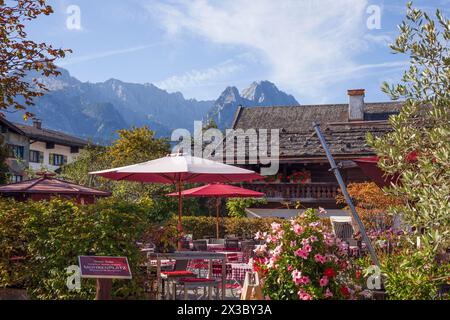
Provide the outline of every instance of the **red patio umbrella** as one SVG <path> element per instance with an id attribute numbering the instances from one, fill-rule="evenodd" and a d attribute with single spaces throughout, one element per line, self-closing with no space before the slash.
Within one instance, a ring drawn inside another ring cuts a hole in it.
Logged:
<path id="1" fill-rule="evenodd" d="M 186 190 L 180 193 L 183 197 L 212 197 L 216 198 L 216 237 L 219 238 L 219 214 L 220 198 L 247 197 L 254 198 L 263 197 L 264 193 L 259 192 L 252 190 L 246 189 L 231 185 L 223 184 L 208 184 L 203 186 Z M 178 196 L 178 192 L 168 194 L 168 196 Z"/>

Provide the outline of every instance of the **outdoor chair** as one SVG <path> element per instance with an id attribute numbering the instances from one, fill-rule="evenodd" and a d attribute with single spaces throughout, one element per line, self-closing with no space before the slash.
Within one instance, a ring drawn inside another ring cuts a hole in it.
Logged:
<path id="1" fill-rule="evenodd" d="M 183 239 L 181 240 L 180 241 L 182 250 L 183 249 L 191 250 L 190 249 L 190 242 L 188 240 Z"/>
<path id="2" fill-rule="evenodd" d="M 209 298 L 207 299 L 212 300 L 212 289 L 214 288 L 216 292 L 216 299 L 219 299 L 219 285 L 220 281 L 216 279 L 204 278 L 194 278 L 188 277 L 179 279 L 178 284 L 183 286 L 184 300 L 188 300 L 188 290 L 192 289 L 196 290 L 202 287 L 204 288 L 204 292 L 203 296 Z"/>
<path id="3" fill-rule="evenodd" d="M 214 244 L 225 245 L 225 239 L 218 239 L 212 238 L 214 239 L 210 239 L 210 244 Z"/>
<path id="4" fill-rule="evenodd" d="M 202 240 L 207 240 L 209 244 L 210 243 L 211 243 L 210 241 L 216 237 L 212 235 L 206 235 L 204 236 L 203 236 Z"/>
<path id="5" fill-rule="evenodd" d="M 207 251 L 207 240 L 194 240 L 193 243 L 193 247 L 195 251 Z"/>
<path id="6" fill-rule="evenodd" d="M 165 296 L 165 282 L 172 283 L 173 289 L 173 295 L 175 298 L 176 292 L 176 284 L 178 279 L 185 277 L 196 277 L 195 273 L 187 270 L 188 264 L 189 264 L 189 260 L 175 260 L 175 264 L 173 270 L 171 271 L 167 271 L 161 272 L 162 286 L 162 296 Z M 169 290 L 167 290 L 167 293 L 170 294 Z"/>
<path id="7" fill-rule="evenodd" d="M 334 232 L 336 237 L 344 241 L 348 241 L 348 240 L 353 238 L 353 234 L 354 234 L 352 225 L 348 222 L 343 222 L 333 221 L 333 226 Z"/>
<path id="8" fill-rule="evenodd" d="M 228 250 L 239 250 L 239 241 L 236 237 L 235 239 L 225 239 L 225 249 Z"/>
<path id="9" fill-rule="evenodd" d="M 253 257 L 254 250 L 256 242 L 253 240 L 247 240 L 241 242 L 241 250 L 243 254 L 243 260 L 244 262 L 248 262 L 251 257 Z"/>

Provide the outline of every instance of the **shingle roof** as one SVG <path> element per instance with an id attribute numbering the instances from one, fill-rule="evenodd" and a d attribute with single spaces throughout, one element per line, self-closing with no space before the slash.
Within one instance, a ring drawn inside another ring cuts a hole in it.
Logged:
<path id="1" fill-rule="evenodd" d="M 325 105 L 310 105 L 288 106 L 258 107 L 242 107 L 238 109 L 232 128 L 240 128 L 244 129 L 251 128 L 262 128 L 269 129 L 274 128 L 298 131 L 308 131 L 312 129 L 311 123 L 315 121 L 323 124 L 331 122 L 348 122 L 348 104 L 329 104 Z M 376 120 L 386 120 L 388 116 L 393 113 L 398 113 L 403 103 L 401 102 L 384 102 L 380 103 L 365 103 L 365 118 L 369 120 L 373 120 L 378 117 Z"/>
<path id="2" fill-rule="evenodd" d="M 348 104 L 290 106 L 239 108 L 235 117 L 233 128 L 247 130 L 252 128 L 256 130 L 263 129 L 279 129 L 279 150 L 281 159 L 305 159 L 324 158 L 325 154 L 318 138 L 313 130 L 312 123 L 317 122 L 321 124 L 322 131 L 332 154 L 339 158 L 353 158 L 362 156 L 373 155 L 373 152 L 366 143 L 366 138 L 369 131 L 377 137 L 392 130 L 387 121 L 389 115 L 398 113 L 403 102 L 386 102 L 384 103 L 365 103 L 365 121 L 353 122 L 348 122 Z M 244 152 L 248 156 L 249 148 L 248 142 Z"/>
<path id="3" fill-rule="evenodd" d="M 0 114 L 0 124 L 19 134 L 24 134 L 24 132 L 17 126 L 11 122 L 7 120 L 2 116 Z"/>
<path id="4" fill-rule="evenodd" d="M 79 147 L 83 147 L 87 145 L 88 141 L 57 131 L 44 128 L 39 129 L 35 127 L 16 123 L 15 125 L 19 128 L 31 139 L 46 142 L 53 142 L 57 144 L 69 146 Z"/>
<path id="5" fill-rule="evenodd" d="M 60 194 L 83 195 L 90 195 L 103 197 L 110 196 L 111 193 L 87 187 L 54 178 L 50 175 L 47 174 L 37 178 L 16 183 L 0 186 L 0 194 L 30 193 L 45 194 L 49 193 L 52 194 Z"/>

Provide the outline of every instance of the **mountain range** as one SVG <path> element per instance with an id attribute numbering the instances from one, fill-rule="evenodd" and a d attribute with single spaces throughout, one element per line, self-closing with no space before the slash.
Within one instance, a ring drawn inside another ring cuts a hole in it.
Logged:
<path id="1" fill-rule="evenodd" d="M 35 77 L 49 89 L 43 96 L 35 99 L 35 105 L 28 110 L 43 122 L 43 127 L 64 132 L 102 144 L 110 144 L 117 136 L 116 130 L 139 126 L 147 125 L 159 135 L 169 137 L 173 129 L 180 128 L 185 128 L 191 131 L 195 120 L 206 122 L 212 119 L 221 130 L 230 126 L 238 105 L 249 107 L 255 106 L 294 105 L 299 104 L 294 97 L 281 91 L 272 83 L 268 81 L 253 82 L 250 86 L 240 92 L 236 87 L 227 87 L 216 100 L 207 100 L 185 99 L 180 92 L 170 93 L 151 84 L 128 83 L 115 79 L 97 83 L 83 82 L 71 76 L 67 70 L 60 68 L 61 74 L 57 77 L 39 77 L 35 75 L 29 75 L 29 80 Z M 12 121 L 23 123 L 21 113 L 12 113 L 7 118 Z"/>

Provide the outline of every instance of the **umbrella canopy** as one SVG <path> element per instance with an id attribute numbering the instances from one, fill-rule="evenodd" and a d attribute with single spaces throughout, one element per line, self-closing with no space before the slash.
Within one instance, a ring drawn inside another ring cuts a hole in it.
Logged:
<path id="1" fill-rule="evenodd" d="M 54 178 L 54 173 L 38 173 L 38 178 L 33 179 L 11 184 L 0 186 L 0 195 L 12 197 L 18 200 L 25 200 L 30 199 L 38 201 L 41 200 L 48 200 L 54 196 L 60 196 L 73 199 L 81 203 L 93 203 L 97 197 L 106 197 L 112 195 L 108 192 L 107 192 L 79 185 L 58 179 Z"/>
<path id="2" fill-rule="evenodd" d="M 153 183 L 176 183 L 178 188 L 178 202 L 179 206 L 178 223 L 178 231 L 182 231 L 181 221 L 182 209 L 182 188 L 183 184 L 188 182 L 192 183 L 229 182 L 249 181 L 264 178 L 253 171 L 213 161 L 206 159 L 178 153 L 169 155 L 165 157 L 137 164 L 89 173 L 115 180 L 122 180 Z"/>
<path id="3" fill-rule="evenodd" d="M 219 198 L 246 197 L 256 198 L 257 197 L 263 197 L 264 193 L 259 192 L 252 190 L 246 189 L 231 185 L 221 184 L 210 184 L 203 186 L 186 190 L 180 193 L 183 197 L 216 197 L 216 237 L 219 238 L 219 207 L 220 205 Z M 168 196 L 178 196 L 178 192 L 168 194 Z"/>
<path id="4" fill-rule="evenodd" d="M 173 154 L 161 158 L 133 165 L 94 172 L 89 173 L 116 180 L 123 180 L 154 183 L 173 183 L 178 181 L 196 183 L 227 182 L 232 182 L 249 181 L 257 179 L 262 179 L 263 177 L 253 171 L 209 160 L 188 155 Z"/>
<path id="5" fill-rule="evenodd" d="M 263 197 L 264 193 L 259 192 L 231 185 L 221 184 L 208 184 L 203 186 L 186 190 L 181 193 L 183 197 L 220 197 L 224 198 L 239 197 Z M 175 192 L 167 195 L 169 196 L 176 196 L 179 194 Z"/>

